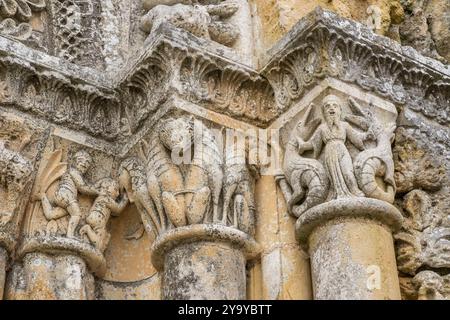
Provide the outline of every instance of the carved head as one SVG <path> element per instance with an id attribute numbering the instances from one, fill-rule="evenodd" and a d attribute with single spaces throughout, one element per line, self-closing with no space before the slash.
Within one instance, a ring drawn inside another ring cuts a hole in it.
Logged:
<path id="1" fill-rule="evenodd" d="M 328 95 L 323 99 L 322 110 L 323 115 L 327 123 L 335 123 L 341 119 L 342 107 L 342 103 L 341 99 L 334 95 Z"/>
<path id="2" fill-rule="evenodd" d="M 22 189 L 28 181 L 33 169 L 30 161 L 19 155 L 15 154 L 10 160 L 11 161 L 7 164 L 6 173 L 6 180 L 7 184 L 12 184 Z M 12 151 L 9 152 L 13 153 Z"/>
<path id="3" fill-rule="evenodd" d="M 160 129 L 159 134 L 159 138 L 162 144 L 168 149 L 172 151 L 175 150 L 185 150 L 189 149 L 192 143 L 194 126 L 193 125 L 193 118 L 183 118 L 177 118 L 175 119 L 171 118 L 163 122 Z"/>
<path id="4" fill-rule="evenodd" d="M 76 153 L 74 157 L 74 164 L 75 168 L 83 174 L 87 172 L 87 171 L 91 166 L 93 161 L 92 158 L 89 153 L 83 150 L 81 150 Z"/>

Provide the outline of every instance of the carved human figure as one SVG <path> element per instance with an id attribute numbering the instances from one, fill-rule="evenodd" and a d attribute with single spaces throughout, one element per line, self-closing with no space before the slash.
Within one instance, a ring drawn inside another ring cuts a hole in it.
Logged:
<path id="1" fill-rule="evenodd" d="M 62 176 L 59 182 L 55 195 L 54 203 L 57 207 L 53 207 L 49 200 L 44 192 L 37 195 L 37 196 L 41 201 L 44 214 L 47 220 L 55 220 L 70 214 L 66 237 L 73 238 L 74 236 L 82 215 L 78 200 L 78 193 L 86 195 L 95 196 L 98 194 L 97 190 L 85 180 L 84 176 L 91 166 L 92 164 L 92 157 L 85 151 L 80 151 L 75 154 L 73 163 Z"/>
<path id="2" fill-rule="evenodd" d="M 98 185 L 99 194 L 95 200 L 86 218 L 86 222 L 87 224 L 82 227 L 79 232 L 82 237 L 86 237 L 96 248 L 102 252 L 104 251 L 109 241 L 110 237 L 109 233 L 107 231 L 107 223 L 111 215 L 117 216 L 119 214 L 123 211 L 129 202 L 126 193 L 124 193 L 120 202 L 115 202 L 120 193 L 119 184 L 114 180 L 110 178 L 104 178 L 97 183 Z"/>
<path id="3" fill-rule="evenodd" d="M 360 150 L 364 150 L 364 140 L 372 137 L 371 133 L 361 133 L 352 128 L 347 122 L 341 120 L 342 108 L 342 102 L 336 95 L 329 95 L 323 99 L 322 111 L 325 123 L 321 124 L 310 139 L 306 142 L 299 143 L 298 149 L 300 154 L 308 150 L 313 150 L 315 158 L 318 158 L 323 148 L 324 156 L 324 165 L 331 183 L 331 199 L 350 197 L 363 197 L 364 193 L 359 188 L 354 173 L 353 162 L 345 143 L 347 139 L 356 147 Z"/>

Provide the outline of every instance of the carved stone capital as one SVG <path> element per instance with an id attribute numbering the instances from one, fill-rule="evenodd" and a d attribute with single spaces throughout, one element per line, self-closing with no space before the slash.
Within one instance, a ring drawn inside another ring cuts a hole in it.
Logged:
<path id="1" fill-rule="evenodd" d="M 353 198 L 351 199 L 341 199 L 335 200 L 318 205 L 310 209 L 300 216 L 296 223 L 296 233 L 297 239 L 301 244 L 306 245 L 310 236 L 314 229 L 324 224 L 329 221 L 336 219 L 338 220 L 353 219 L 370 220 L 377 221 L 390 228 L 392 232 L 398 231 L 402 227 L 403 217 L 396 207 L 386 202 L 375 199 L 361 198 Z"/>
<path id="2" fill-rule="evenodd" d="M 217 225 L 193 225 L 185 227 L 181 227 L 167 232 L 158 238 L 152 248 L 152 259 L 154 266 L 163 271 L 163 299 L 224 299 L 228 300 L 245 299 L 246 293 L 246 277 L 245 266 L 247 260 L 255 258 L 259 253 L 259 246 L 253 238 L 244 232 L 229 227 Z"/>
<path id="3" fill-rule="evenodd" d="M 62 255 L 70 253 L 70 254 L 81 257 L 87 263 L 89 270 L 99 277 L 103 276 L 106 270 L 106 262 L 102 252 L 91 245 L 80 241 L 76 239 L 71 239 L 64 237 L 53 236 L 53 237 L 42 236 L 42 237 L 25 238 L 18 250 L 18 256 L 21 258 L 25 257 L 27 254 L 36 252 L 54 255 Z"/>
<path id="4" fill-rule="evenodd" d="M 156 242 L 152 246 L 152 261 L 154 266 L 159 270 L 163 270 L 166 256 L 171 250 L 180 245 L 190 243 L 201 242 L 226 243 L 231 247 L 242 252 L 246 260 L 255 259 L 260 252 L 259 246 L 253 237 L 239 230 L 227 226 L 210 224 L 204 224 L 202 225 L 193 225 L 174 229 L 167 232 L 158 238 Z"/>

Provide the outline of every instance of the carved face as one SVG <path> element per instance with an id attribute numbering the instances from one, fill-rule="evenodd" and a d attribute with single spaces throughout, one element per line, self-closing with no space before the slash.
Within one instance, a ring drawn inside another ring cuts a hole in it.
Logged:
<path id="1" fill-rule="evenodd" d="M 341 118 L 342 109 L 341 108 L 341 104 L 340 100 L 336 96 L 330 95 L 325 98 L 323 104 L 323 114 L 327 122 L 331 122 L 335 123 L 335 122 L 340 120 Z"/>
<path id="2" fill-rule="evenodd" d="M 92 159 L 90 155 L 88 153 L 81 151 L 76 154 L 74 158 L 75 158 L 75 168 L 83 174 L 87 172 L 87 171 L 90 167 L 92 163 Z"/>
<path id="3" fill-rule="evenodd" d="M 189 120 L 183 119 L 171 119 L 166 122 L 162 127 L 159 134 L 160 139 L 163 144 L 167 149 L 172 150 L 188 150 L 192 143 L 192 126 Z"/>

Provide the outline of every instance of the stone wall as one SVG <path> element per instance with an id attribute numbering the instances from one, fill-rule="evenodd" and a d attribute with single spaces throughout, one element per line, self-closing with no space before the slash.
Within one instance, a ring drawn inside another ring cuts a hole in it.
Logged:
<path id="1" fill-rule="evenodd" d="M 383 299 L 431 300 L 450 298 L 450 215 L 450 132 L 449 3 L 445 0 L 412 1 L 356 0 L 323 1 L 259 0 L 106 0 L 14 0 L 1 2 L 0 16 L 0 298 L 9 299 Z"/>

